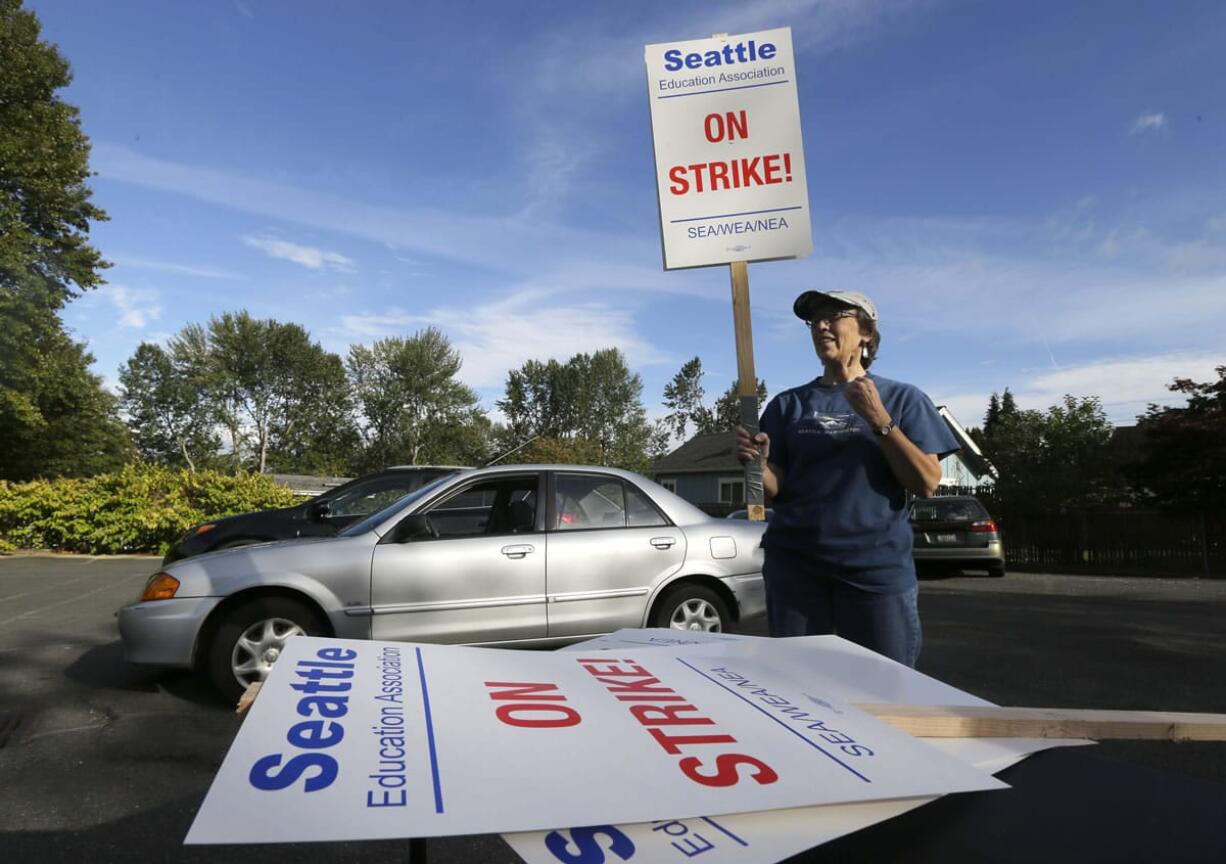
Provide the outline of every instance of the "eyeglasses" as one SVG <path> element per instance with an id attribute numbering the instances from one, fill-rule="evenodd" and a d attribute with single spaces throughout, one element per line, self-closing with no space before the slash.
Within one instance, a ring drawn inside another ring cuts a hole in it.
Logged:
<path id="1" fill-rule="evenodd" d="M 838 320 L 846 318 L 855 318 L 858 314 L 858 310 L 853 307 L 851 308 L 844 307 L 840 308 L 829 308 L 816 311 L 809 319 L 805 321 L 806 326 L 811 327 L 816 326 L 819 322 L 824 321 L 831 324 Z"/>

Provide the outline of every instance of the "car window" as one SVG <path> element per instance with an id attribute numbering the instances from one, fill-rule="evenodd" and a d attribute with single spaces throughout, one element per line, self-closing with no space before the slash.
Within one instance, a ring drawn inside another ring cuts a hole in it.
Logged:
<path id="1" fill-rule="evenodd" d="M 378 477 L 356 484 L 326 501 L 328 508 L 327 517 L 340 517 L 363 516 L 383 509 L 424 484 L 428 478 L 418 474 L 401 474 L 401 475 Z"/>
<path id="2" fill-rule="evenodd" d="M 340 532 L 339 536 L 358 536 L 373 529 L 378 525 L 412 506 L 422 499 L 427 497 L 441 487 L 453 479 L 451 474 L 446 474 L 436 478 L 386 507 L 349 526 Z"/>
<path id="3" fill-rule="evenodd" d="M 450 538 L 533 533 L 536 529 L 537 475 L 492 478 L 464 488 L 434 505 L 427 512 L 432 526 L 440 538 Z"/>
<path id="4" fill-rule="evenodd" d="M 557 474 L 555 487 L 556 493 L 554 529 L 559 530 L 574 530 L 607 527 L 626 527 L 626 508 L 624 491 L 620 479 L 590 475 Z"/>
<path id="5" fill-rule="evenodd" d="M 627 514 L 627 522 L 630 527 L 651 527 L 667 525 L 668 523 L 666 519 L 643 492 L 627 482 L 624 486 L 626 494 Z"/>
<path id="6" fill-rule="evenodd" d="M 977 501 L 953 499 L 944 500 L 940 499 L 928 499 L 914 503 L 911 515 L 912 521 L 974 521 L 986 517 L 986 512 Z"/>
<path id="7" fill-rule="evenodd" d="M 558 473 L 555 482 L 555 505 L 554 530 L 564 531 L 598 528 L 644 527 L 668 524 L 664 518 L 645 495 L 638 489 L 616 477 Z"/>

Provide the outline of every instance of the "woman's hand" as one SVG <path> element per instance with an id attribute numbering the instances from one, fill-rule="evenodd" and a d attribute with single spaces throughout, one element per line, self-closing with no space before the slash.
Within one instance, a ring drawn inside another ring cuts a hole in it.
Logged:
<path id="1" fill-rule="evenodd" d="M 761 456 L 764 465 L 769 458 L 770 450 L 769 436 L 761 431 L 751 438 L 749 432 L 742 426 L 737 426 L 736 431 L 737 440 L 736 445 L 736 455 L 739 461 L 744 464 L 756 459 Z"/>
<path id="2" fill-rule="evenodd" d="M 882 402 L 879 392 L 871 378 L 864 375 L 849 382 L 844 392 L 847 399 L 854 410 L 872 427 L 877 428 L 887 425 L 891 422 L 891 417 Z"/>

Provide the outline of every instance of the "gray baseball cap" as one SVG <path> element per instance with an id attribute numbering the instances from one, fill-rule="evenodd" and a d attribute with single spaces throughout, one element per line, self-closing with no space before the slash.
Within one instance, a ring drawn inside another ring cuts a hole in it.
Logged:
<path id="1" fill-rule="evenodd" d="M 827 291 L 808 290 L 804 292 L 795 300 L 793 308 L 797 317 L 807 321 L 811 320 L 814 312 L 821 304 L 832 301 L 845 304 L 863 310 L 873 322 L 878 320 L 878 314 L 876 306 L 868 296 L 860 292 L 839 290 Z"/>

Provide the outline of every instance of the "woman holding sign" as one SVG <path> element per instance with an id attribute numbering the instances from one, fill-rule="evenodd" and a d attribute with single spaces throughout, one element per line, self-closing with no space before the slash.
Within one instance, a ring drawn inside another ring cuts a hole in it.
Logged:
<path id="1" fill-rule="evenodd" d="M 921 641 L 911 529 L 907 517 L 907 492 L 926 497 L 934 493 L 941 475 L 939 459 L 958 449 L 958 443 L 928 397 L 915 386 L 868 374 L 880 344 L 877 308 L 867 296 L 853 291 L 805 291 L 794 303 L 794 313 L 807 323 L 823 373 L 810 382 L 778 394 L 766 405 L 756 437 L 738 427 L 737 456 L 743 463 L 762 454 L 765 491 L 774 498 L 774 514 L 764 536 L 766 600 L 772 637 L 835 633 L 907 665 L 914 667 Z"/>

